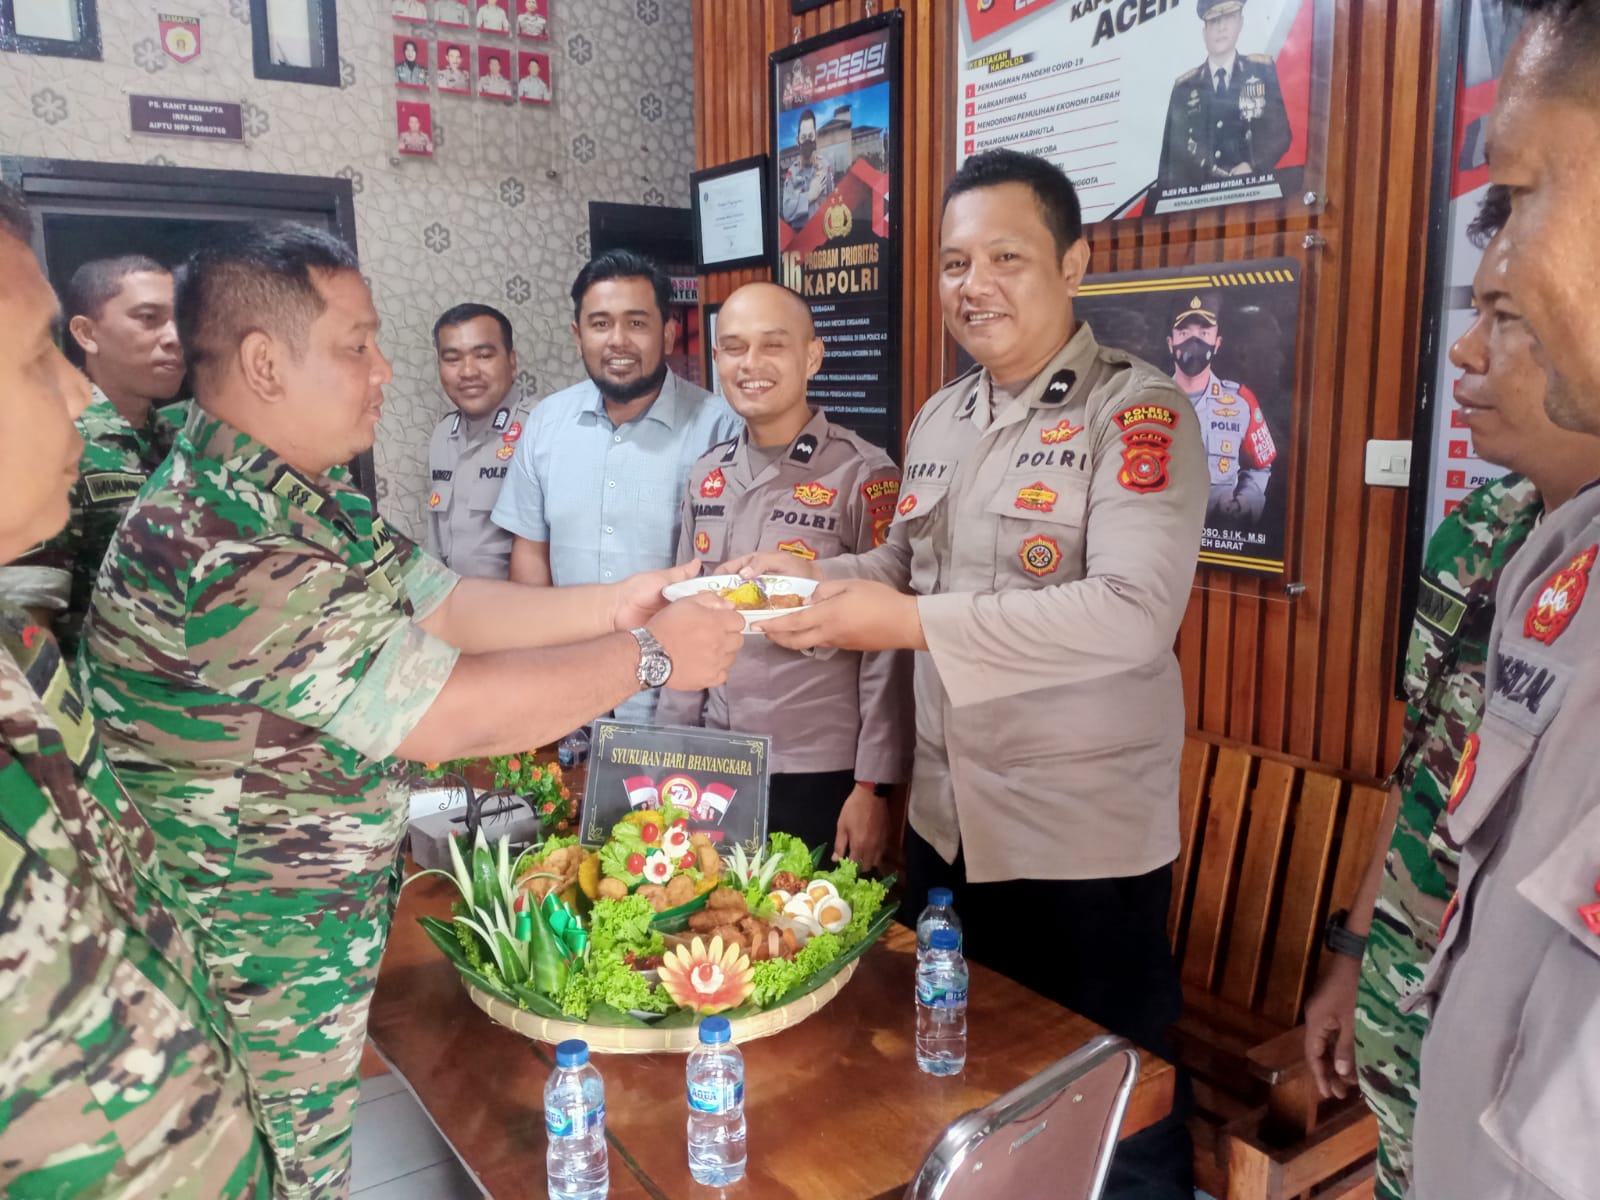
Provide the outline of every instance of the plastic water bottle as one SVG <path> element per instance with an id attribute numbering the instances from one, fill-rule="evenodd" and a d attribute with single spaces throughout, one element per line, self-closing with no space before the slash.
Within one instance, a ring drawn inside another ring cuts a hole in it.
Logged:
<path id="1" fill-rule="evenodd" d="M 916 927 L 918 956 L 919 962 L 926 956 L 932 931 L 943 928 L 955 930 L 957 937 L 957 949 L 961 943 L 961 923 L 952 906 L 953 897 L 950 889 L 941 887 L 928 888 L 927 905 L 918 918 Z"/>
<path id="2" fill-rule="evenodd" d="M 917 1020 L 916 1047 L 918 1066 L 924 1072 L 938 1076 L 959 1074 L 963 1070 L 966 1056 L 966 1015 L 969 976 L 967 966 L 959 948 L 959 935 L 954 929 L 933 930 L 928 953 L 918 964 L 916 983 Z"/>
<path id="3" fill-rule="evenodd" d="M 607 1148 L 605 1140 L 605 1101 L 603 1080 L 595 1067 L 590 1064 L 587 1044 L 580 1039 L 559 1043 L 556 1052 L 557 1068 L 546 1084 L 544 1096 L 546 1126 L 548 1135 L 547 1168 L 550 1200 L 602 1200 L 608 1193 L 609 1182 Z"/>
<path id="4" fill-rule="evenodd" d="M 590 733 L 588 727 L 583 727 L 569 734 L 558 743 L 557 756 L 558 763 L 563 770 L 570 769 L 587 760 L 590 752 Z"/>
<path id="5" fill-rule="evenodd" d="M 705 1017 L 699 1027 L 700 1044 L 690 1054 L 686 1065 L 688 1108 L 688 1163 L 693 1178 L 700 1184 L 719 1187 L 737 1182 L 745 1176 L 747 1152 L 747 1126 L 744 1111 L 744 1062 L 739 1048 L 731 1042 L 730 1022 L 722 1016 Z"/>

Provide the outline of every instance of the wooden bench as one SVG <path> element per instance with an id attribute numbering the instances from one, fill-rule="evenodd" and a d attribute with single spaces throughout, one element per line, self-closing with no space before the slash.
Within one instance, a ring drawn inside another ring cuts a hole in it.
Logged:
<path id="1" fill-rule="evenodd" d="M 1358 1096 L 1322 1103 L 1303 1060 L 1302 1006 L 1316 978 L 1323 926 L 1330 912 L 1349 906 L 1372 855 L 1386 796 L 1381 788 L 1243 745 L 1192 733 L 1185 742 L 1181 780 L 1182 850 L 1176 863 L 1169 929 L 1182 973 L 1187 1010 L 1177 1029 L 1181 1058 L 1195 1079 L 1196 1111 L 1191 1123 L 1195 1144 L 1197 1185 L 1220 1200 L 1335 1200 L 1371 1196 L 1377 1125 Z"/>

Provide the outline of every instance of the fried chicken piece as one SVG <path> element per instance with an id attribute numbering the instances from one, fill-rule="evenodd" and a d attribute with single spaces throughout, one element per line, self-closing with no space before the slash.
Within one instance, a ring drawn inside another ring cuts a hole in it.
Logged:
<path id="1" fill-rule="evenodd" d="M 597 886 L 597 897 L 601 899 L 614 899 L 619 900 L 626 899 L 628 895 L 627 885 L 623 881 L 612 878 L 606 878 L 601 880 Z"/>
<path id="2" fill-rule="evenodd" d="M 780 870 L 773 879 L 769 891 L 776 890 L 786 891 L 792 895 L 804 891 L 807 883 L 790 872 Z"/>
<path id="3" fill-rule="evenodd" d="M 748 946 L 753 946 L 757 941 L 764 940 L 769 927 L 768 923 L 760 918 L 753 915 L 748 915 L 738 920 L 737 925 L 743 942 Z"/>
<path id="4" fill-rule="evenodd" d="M 786 593 L 782 594 L 768 594 L 768 606 L 773 609 L 795 609 L 804 606 L 805 602 L 803 597 L 797 594 Z"/>
<path id="5" fill-rule="evenodd" d="M 737 915 L 748 913 L 748 905 L 742 892 L 736 888 L 718 888 L 709 893 L 706 906 L 708 910 L 734 914 L 736 919 Z"/>
<path id="6" fill-rule="evenodd" d="M 690 932 L 700 934 L 709 934 L 712 929 L 718 927 L 724 923 L 723 915 L 715 910 L 704 909 L 689 916 L 687 926 Z"/>
<path id="7" fill-rule="evenodd" d="M 652 883 L 640 886 L 634 894 L 644 897 L 656 913 L 664 912 L 669 906 L 666 888 L 661 885 Z"/>
<path id="8" fill-rule="evenodd" d="M 687 903 L 694 898 L 696 891 L 695 881 L 689 875 L 680 873 L 671 878 L 665 887 L 665 892 L 668 908 L 674 908 Z"/>
<path id="9" fill-rule="evenodd" d="M 721 858 L 714 846 L 708 844 L 695 849 L 696 865 L 702 874 L 710 878 L 716 878 L 720 877 L 723 867 Z"/>

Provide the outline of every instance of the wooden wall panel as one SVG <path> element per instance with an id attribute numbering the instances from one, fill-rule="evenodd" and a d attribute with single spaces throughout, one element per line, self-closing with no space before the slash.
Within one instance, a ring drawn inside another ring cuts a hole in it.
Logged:
<path id="1" fill-rule="evenodd" d="M 1289 215 L 1282 205 L 1237 206 L 1094 228 L 1092 271 L 1125 270 L 1194 262 L 1228 252 L 1255 257 L 1291 255 L 1305 262 L 1296 434 L 1286 451 L 1294 483 L 1288 502 L 1288 582 L 1304 585 L 1299 597 L 1286 597 L 1283 586 L 1202 568 L 1177 640 L 1190 721 L 1197 728 L 1369 777 L 1383 776 L 1399 748 L 1401 708 L 1391 697 L 1405 513 L 1403 492 L 1363 485 L 1364 442 L 1370 438 L 1409 438 L 1416 378 L 1439 4 L 1450 0 L 1330 0 L 1335 14 L 1330 118 L 1326 141 L 1325 207 L 1313 215 Z M 704 168 L 767 149 L 766 58 L 776 48 L 851 23 L 871 10 L 904 9 L 902 396 L 902 426 L 942 381 L 952 360 L 936 298 L 936 242 L 941 188 L 953 171 L 954 45 L 959 0 L 836 0 L 802 17 L 791 16 L 788 0 L 695 0 L 696 164 Z M 739 284 L 768 275 L 760 269 L 713 274 L 705 282 L 704 299 L 720 302 Z"/>

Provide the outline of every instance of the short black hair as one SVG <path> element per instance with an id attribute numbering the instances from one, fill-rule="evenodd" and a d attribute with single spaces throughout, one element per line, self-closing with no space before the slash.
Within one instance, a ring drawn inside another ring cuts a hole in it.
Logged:
<path id="1" fill-rule="evenodd" d="M 403 39 L 402 50 L 409 48 L 415 52 L 417 49 L 417 43 L 414 39 Z"/>
<path id="2" fill-rule="evenodd" d="M 66 322 L 79 315 L 95 319 L 100 317 L 105 307 L 121 290 L 123 281 L 128 275 L 147 273 L 170 274 L 168 267 L 141 253 L 87 261 L 74 271 L 62 293 L 63 316 Z M 74 335 L 68 335 L 64 339 L 65 353 L 69 361 L 81 368 L 86 364 L 86 354 Z"/>
<path id="3" fill-rule="evenodd" d="M 1551 54 L 1543 61 L 1538 77 L 1532 81 L 1537 87 L 1570 99 L 1578 99 L 1591 108 L 1600 108 L 1600 4 L 1593 0 L 1505 0 L 1505 8 L 1529 17 L 1547 19 L 1551 25 Z"/>
<path id="4" fill-rule="evenodd" d="M 327 307 L 316 288 L 313 272 L 335 273 L 360 269 L 354 251 L 343 241 L 325 230 L 290 222 L 241 222 L 224 225 L 192 253 L 177 276 L 176 313 L 178 332 L 191 366 L 199 377 L 229 360 L 249 332 L 264 331 L 288 344 L 295 353 L 303 351 L 309 327 Z"/>
<path id="5" fill-rule="evenodd" d="M 1008 149 L 994 149 L 970 156 L 945 188 L 941 212 L 957 196 L 974 190 L 1012 183 L 1022 183 L 1033 191 L 1046 225 L 1054 238 L 1057 256 L 1064 255 L 1083 235 L 1080 203 L 1072 183 L 1063 171 L 1044 158 Z"/>
<path id="6" fill-rule="evenodd" d="M 459 325 L 480 317 L 490 317 L 496 321 L 501 331 L 504 351 L 509 354 L 513 349 L 513 330 L 509 318 L 499 310 L 487 305 L 476 303 L 462 303 L 447 309 L 436 321 L 432 331 L 433 341 L 437 352 L 441 329 Z"/>
<path id="7" fill-rule="evenodd" d="M 1512 209 L 1511 190 L 1505 185 L 1489 186 L 1482 199 L 1479 209 L 1467 228 L 1467 236 L 1472 245 L 1481 250 L 1487 246 L 1506 224 L 1510 217 Z"/>
<path id="8" fill-rule="evenodd" d="M 797 120 L 796 129 L 801 124 L 808 120 L 812 122 L 814 126 L 817 124 L 814 112 L 809 107 L 801 112 Z"/>
<path id="9" fill-rule="evenodd" d="M 592 258 L 579 273 L 571 289 L 575 322 L 581 318 L 582 302 L 589 289 L 596 284 L 607 280 L 623 278 L 643 278 L 651 284 L 663 321 L 670 319 L 671 285 L 669 277 L 654 261 L 643 255 L 627 249 L 613 249 Z"/>
<path id="10" fill-rule="evenodd" d="M 32 218 L 22 193 L 13 186 L 0 182 L 0 229 L 20 241 L 27 243 L 31 241 L 33 229 Z"/>

